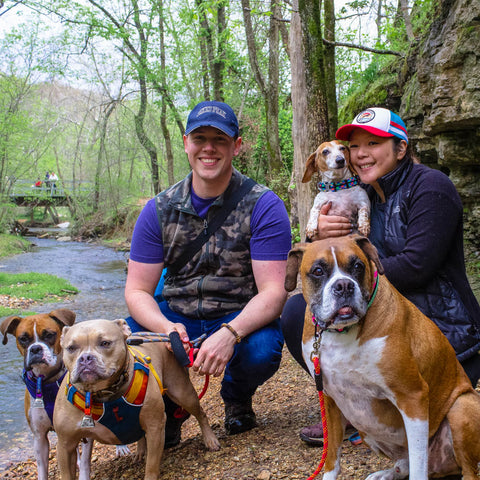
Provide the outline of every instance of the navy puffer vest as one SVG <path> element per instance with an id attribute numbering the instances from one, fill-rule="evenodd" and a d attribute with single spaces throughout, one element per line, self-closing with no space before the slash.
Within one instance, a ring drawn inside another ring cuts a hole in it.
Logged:
<path id="1" fill-rule="evenodd" d="M 447 338 L 456 351 L 459 361 L 466 360 L 479 351 L 480 345 L 480 317 L 478 313 L 478 303 L 473 299 L 469 304 L 474 306 L 469 310 L 462 299 L 458 285 L 452 281 L 452 275 L 447 274 L 447 267 L 445 263 L 427 284 L 420 289 L 407 289 L 399 291 L 414 304 L 428 317 L 433 320 Z M 372 202 L 372 230 L 370 239 L 379 251 L 380 258 L 395 256 L 403 251 L 406 243 L 407 222 L 410 209 L 413 183 L 422 173 L 422 169 L 429 168 L 422 165 L 414 166 L 410 163 L 406 163 L 395 171 L 380 179 L 379 183 L 386 195 L 386 199 L 383 204 L 370 185 L 366 187 Z M 460 270 L 464 260 L 459 259 L 456 273 L 462 280 L 462 293 L 466 299 L 474 295 L 468 287 L 468 282 Z"/>

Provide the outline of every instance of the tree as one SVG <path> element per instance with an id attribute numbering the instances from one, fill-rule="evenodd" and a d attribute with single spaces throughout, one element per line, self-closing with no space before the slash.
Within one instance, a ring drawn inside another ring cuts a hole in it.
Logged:
<path id="1" fill-rule="evenodd" d="M 268 159 L 267 173 L 267 180 L 271 181 L 276 178 L 283 178 L 283 165 L 280 147 L 278 119 L 279 111 L 279 21 L 281 17 L 281 10 L 278 0 L 271 0 L 270 7 L 268 38 L 268 75 L 263 74 L 258 56 L 259 51 L 252 24 L 250 0 L 241 0 L 250 64 L 255 79 L 264 100 L 266 123 L 266 143 Z"/>
<path id="2" fill-rule="evenodd" d="M 327 69 L 326 52 L 322 27 L 321 2 L 313 0 L 294 0 L 290 38 L 291 42 L 290 46 L 292 70 L 292 94 L 293 120 L 292 131 L 294 143 L 294 164 L 291 183 L 293 195 L 292 205 L 296 205 L 298 210 L 292 217 L 294 225 L 298 221 L 302 238 L 304 238 L 304 232 L 314 192 L 310 184 L 306 185 L 301 183 L 307 158 L 317 147 L 322 142 L 328 140 L 331 134 L 328 96 L 331 92 L 327 85 L 327 79 L 331 79 L 331 74 L 326 74 Z M 325 4 L 332 8 L 333 0 L 325 0 Z M 336 110 L 331 101 L 332 109 Z M 327 65 L 332 69 L 332 63 Z"/>

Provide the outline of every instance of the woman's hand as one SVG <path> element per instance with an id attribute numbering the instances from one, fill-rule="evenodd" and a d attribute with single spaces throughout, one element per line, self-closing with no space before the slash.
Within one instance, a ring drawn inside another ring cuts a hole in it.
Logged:
<path id="1" fill-rule="evenodd" d="M 332 205 L 332 202 L 328 202 L 321 207 L 318 219 L 317 234 L 316 232 L 315 240 L 319 240 L 331 237 L 341 237 L 350 234 L 353 230 L 350 220 L 346 217 L 334 215 L 328 215 Z"/>

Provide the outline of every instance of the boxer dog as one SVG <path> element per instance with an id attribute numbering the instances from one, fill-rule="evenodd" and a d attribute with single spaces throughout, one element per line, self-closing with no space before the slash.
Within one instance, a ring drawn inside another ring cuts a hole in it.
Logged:
<path id="1" fill-rule="evenodd" d="M 189 379 L 187 370 L 179 364 L 174 355 L 162 343 L 145 343 L 141 346 L 129 347 L 125 341 L 131 332 L 126 322 L 122 319 L 110 320 L 99 319 L 82 322 L 62 330 L 61 344 L 64 350 L 64 361 L 68 370 L 55 404 L 54 425 L 58 437 L 57 454 L 61 480 L 73 480 L 75 476 L 75 448 L 82 437 L 91 438 L 105 444 L 125 444 L 146 439 L 146 455 L 145 480 L 157 480 L 164 446 L 166 417 L 162 395 L 164 391 L 170 398 L 196 417 L 201 428 L 205 444 L 209 450 L 218 450 L 220 445 L 208 422 L 206 415 L 201 407 L 195 390 Z"/>
<path id="2" fill-rule="evenodd" d="M 300 269 L 303 293 L 307 304 L 302 342 L 304 358 L 314 376 L 313 362 L 319 357 L 323 382 L 329 443 L 323 480 L 336 480 L 340 473 L 340 449 L 347 419 L 358 429 L 363 440 L 375 451 L 386 455 L 395 461 L 394 468 L 368 475 L 368 480 L 386 480 L 403 479 L 422 480 L 460 474 L 464 480 L 476 480 L 480 458 L 480 397 L 473 389 L 449 342 L 436 325 L 395 289 L 385 277 L 376 249 L 364 236 L 350 235 L 296 246 L 289 254 L 285 286 L 288 291 L 294 290 Z"/>
<path id="3" fill-rule="evenodd" d="M 15 336 L 18 350 L 24 358 L 24 364 L 23 379 L 26 385 L 24 402 L 25 414 L 34 439 L 34 451 L 37 464 L 38 480 L 47 480 L 48 476 L 49 447 L 48 432 L 53 430 L 53 413 L 55 399 L 61 382 L 66 372 L 63 362 L 60 341 L 62 327 L 73 325 L 76 317 L 75 313 L 66 309 L 58 309 L 46 314 L 38 314 L 25 317 L 15 316 L 10 316 L 5 319 L 0 326 L 0 331 L 3 336 L 3 345 L 8 342 L 7 334 Z M 91 448 L 90 444 L 84 448 Z"/>
<path id="4" fill-rule="evenodd" d="M 318 174 L 319 179 L 318 186 L 319 193 L 316 195 L 306 228 L 306 237 L 311 240 L 314 236 L 318 225 L 318 219 L 321 207 L 331 201 L 330 214 L 348 217 L 356 231 L 367 237 L 370 231 L 370 202 L 365 191 L 359 184 L 359 179 L 350 163 L 350 154 L 348 148 L 337 140 L 321 143 L 317 149 L 307 160 L 302 183 L 310 181 L 314 173 Z"/>

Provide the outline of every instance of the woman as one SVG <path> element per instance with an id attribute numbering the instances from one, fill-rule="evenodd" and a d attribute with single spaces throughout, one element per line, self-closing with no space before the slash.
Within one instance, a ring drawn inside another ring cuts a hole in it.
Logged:
<path id="1" fill-rule="evenodd" d="M 441 172 L 417 163 L 411 154 L 405 124 L 398 115 L 384 108 L 370 108 L 358 114 L 352 123 L 342 126 L 336 133 L 337 139 L 349 141 L 351 160 L 371 201 L 371 228 L 370 239 L 378 250 L 387 278 L 401 293 L 415 304 L 423 313 L 434 321 L 453 346 L 459 360 L 475 387 L 480 376 L 480 307 L 469 285 L 464 265 L 462 206 L 460 198 L 452 182 Z M 287 346 L 296 360 L 305 367 L 301 354 L 301 339 L 305 302 L 301 294 L 290 298 L 285 306 L 281 320 Z M 347 218 L 328 215 L 329 206 L 324 206 L 319 217 L 317 239 L 349 234 L 352 228 Z M 313 444 L 323 444 L 321 424 L 304 428 L 300 435 L 303 440 Z"/>

